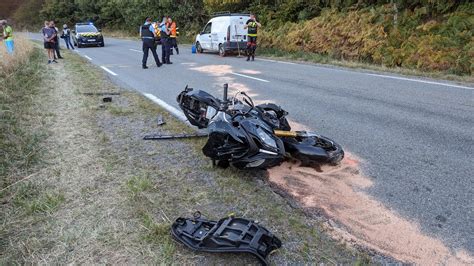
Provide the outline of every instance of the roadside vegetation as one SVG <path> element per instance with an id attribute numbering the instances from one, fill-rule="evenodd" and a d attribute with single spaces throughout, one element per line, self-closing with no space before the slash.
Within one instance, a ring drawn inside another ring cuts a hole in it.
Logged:
<path id="1" fill-rule="evenodd" d="M 39 85 L 44 77 L 42 69 L 43 65 L 41 61 L 42 56 L 38 49 L 34 49 L 33 44 L 22 38 L 16 38 L 16 53 L 14 57 L 7 54 L 3 45 L 0 48 L 0 88 L 0 188 L 3 188 L 32 173 L 31 169 L 40 159 L 42 151 L 38 143 L 45 137 L 44 127 L 42 125 L 42 114 L 36 112 L 37 105 L 32 99 L 40 92 Z"/>
<path id="2" fill-rule="evenodd" d="M 34 143 L 37 159 L 24 166 L 22 157 L 11 157 L 25 143 L 11 142 L 16 148 L 9 152 L 10 159 L 3 173 L 0 212 L 0 264 L 64 264 L 68 263 L 135 264 L 152 263 L 179 264 L 253 264 L 257 262 L 253 257 L 242 255 L 200 253 L 191 251 L 173 240 L 170 235 L 170 225 L 178 216 L 190 216 L 197 210 L 210 219 L 219 219 L 230 214 L 256 219 L 282 239 L 283 247 L 269 257 L 270 261 L 277 264 L 324 263 L 334 264 L 370 263 L 371 259 L 367 252 L 347 245 L 331 238 L 323 220 L 308 216 L 285 198 L 274 192 L 267 182 L 266 172 L 236 171 L 232 169 L 216 169 L 200 152 L 204 139 L 159 141 L 143 141 L 143 135 L 151 133 L 178 133 L 191 131 L 188 127 L 136 92 L 122 89 L 112 84 L 102 72 L 74 53 L 64 51 L 65 60 L 53 65 L 45 66 L 45 56 L 36 48 L 31 47 L 30 55 L 15 69 L 29 72 L 9 72 L 26 75 L 34 81 L 30 86 L 25 79 L 15 87 L 16 91 L 2 89 L 2 97 L 5 92 L 16 95 L 15 101 L 20 100 L 11 111 L 17 118 L 19 113 L 24 113 L 23 122 L 13 125 L 25 138 L 40 133 Z M 90 94 L 97 92 L 114 92 L 112 103 L 104 103 L 101 96 Z M 156 124 L 157 115 L 162 115 L 167 124 L 160 126 Z M 2 135 L 2 145 L 8 141 L 7 137 L 16 137 L 13 131 L 10 135 Z M 12 186 L 7 186 L 31 174 L 35 174 Z M 2 108 L 8 104 L 8 98 L 2 98 Z"/>

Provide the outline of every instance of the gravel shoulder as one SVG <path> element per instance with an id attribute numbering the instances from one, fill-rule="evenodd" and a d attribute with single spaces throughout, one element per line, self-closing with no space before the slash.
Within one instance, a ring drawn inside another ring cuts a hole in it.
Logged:
<path id="1" fill-rule="evenodd" d="M 169 227 L 177 216 L 191 216 L 196 209 L 209 219 L 218 219 L 230 214 L 256 219 L 283 240 L 283 247 L 269 257 L 271 264 L 350 264 L 371 263 L 371 257 L 367 252 L 354 248 L 332 238 L 323 220 L 309 215 L 269 187 L 267 173 L 217 169 L 200 152 L 204 139 L 177 141 L 145 141 L 141 139 L 147 133 L 173 133 L 190 132 L 188 128 L 138 93 L 117 87 L 100 71 L 75 54 L 65 52 L 66 59 L 55 65 L 47 66 L 46 71 L 50 81 L 38 86 L 43 86 L 34 100 L 37 104 L 33 111 L 44 117 L 41 122 L 47 136 L 42 142 L 43 158 L 34 168 L 34 176 L 1 194 L 0 263 L 38 264 L 71 263 L 149 264 L 154 263 L 179 264 L 257 264 L 252 256 L 240 255 L 194 253 L 170 238 Z M 110 103 L 102 103 L 103 96 L 83 95 L 89 92 L 115 92 Z M 158 115 L 163 115 L 166 125 L 157 126 L 156 121 Z"/>

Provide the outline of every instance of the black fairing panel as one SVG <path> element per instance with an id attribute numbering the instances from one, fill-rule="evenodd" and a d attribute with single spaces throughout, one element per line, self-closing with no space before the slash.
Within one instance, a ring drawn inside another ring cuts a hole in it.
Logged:
<path id="1" fill-rule="evenodd" d="M 184 114 L 191 124 L 200 128 L 205 128 L 209 125 L 209 120 L 205 117 L 206 111 L 208 106 L 210 106 L 217 110 L 218 110 L 221 103 L 219 100 L 208 93 L 200 90 L 186 89 L 177 96 L 177 101 Z"/>
<path id="2" fill-rule="evenodd" d="M 226 252 L 237 253 L 248 253 L 252 254 L 258 258 L 262 264 L 267 265 L 266 257 L 273 251 L 281 247 L 281 241 L 268 230 L 264 227 L 249 219 L 229 217 L 216 221 L 210 221 L 206 219 L 198 218 L 183 218 L 179 217 L 172 225 L 171 231 L 174 238 L 188 247 L 196 251 L 200 251 L 220 253 Z"/>

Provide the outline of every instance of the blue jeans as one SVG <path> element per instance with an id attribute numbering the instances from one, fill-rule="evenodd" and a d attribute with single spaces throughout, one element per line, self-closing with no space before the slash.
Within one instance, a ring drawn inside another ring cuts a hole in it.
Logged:
<path id="1" fill-rule="evenodd" d="M 14 50 L 14 41 L 12 40 L 8 40 L 6 41 L 5 42 L 6 48 L 8 53 L 11 54 L 13 54 Z"/>
<path id="2" fill-rule="evenodd" d="M 65 44 L 66 42 L 67 49 L 73 49 L 74 51 L 74 47 L 72 43 L 69 35 L 65 35 L 64 38 Z"/>

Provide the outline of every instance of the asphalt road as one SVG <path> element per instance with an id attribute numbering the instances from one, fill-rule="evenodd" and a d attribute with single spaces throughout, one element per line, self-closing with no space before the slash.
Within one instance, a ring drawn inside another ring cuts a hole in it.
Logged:
<path id="1" fill-rule="evenodd" d="M 192 87 L 206 90 L 215 95 L 221 95 L 223 82 L 228 82 L 230 87 L 250 91 L 258 101 L 271 100 L 283 106 L 290 114 L 290 119 L 336 140 L 348 151 L 363 159 L 363 171 L 374 180 L 374 185 L 367 192 L 387 206 L 409 219 L 420 224 L 423 232 L 441 239 L 449 248 L 466 250 L 474 254 L 474 163 L 473 151 L 474 123 L 474 85 L 372 72 L 315 65 L 287 63 L 257 58 L 255 62 L 249 62 L 235 56 L 222 58 L 215 54 L 192 54 L 189 47 L 182 47 L 180 56 L 172 55 L 172 64 L 157 69 L 150 54 L 147 71 L 141 69 L 141 45 L 139 41 L 122 40 L 106 38 L 106 46 L 102 48 L 81 48 L 78 53 L 106 70 L 117 83 L 155 96 L 173 107 L 178 108 L 175 97 L 188 84 Z"/>

